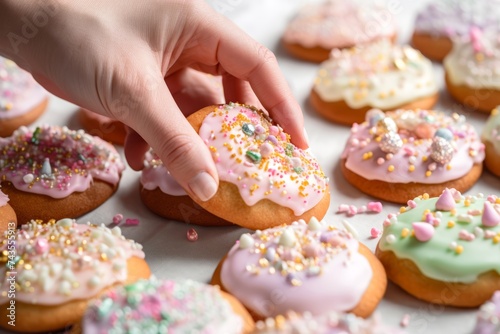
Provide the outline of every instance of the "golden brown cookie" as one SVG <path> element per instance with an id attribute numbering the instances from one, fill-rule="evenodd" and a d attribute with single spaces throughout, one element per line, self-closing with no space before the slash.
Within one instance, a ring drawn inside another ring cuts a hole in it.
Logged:
<path id="1" fill-rule="evenodd" d="M 1 206 L 0 207 L 0 233 L 2 233 L 7 230 L 10 229 L 15 229 L 17 226 L 17 218 L 15 213 L 11 206 L 8 203 Z M 1 193 L 0 191 L 0 195 L 1 197 Z"/>
<path id="2" fill-rule="evenodd" d="M 2 267 L 2 290 L 8 293 L 1 298 L 0 315 L 0 326 L 6 329 L 22 332 L 46 332 L 62 329 L 80 320 L 87 306 L 88 301 L 114 286 L 133 282 L 150 276 L 150 270 L 144 259 L 141 245 L 121 237 L 121 231 L 117 226 L 111 230 L 103 226 L 79 224 L 69 218 L 45 223 L 33 221 L 22 226 L 15 239 L 17 256 L 21 257 L 23 261 L 16 261 L 8 256 L 2 260 L 7 264 Z M 11 318 L 12 311 L 7 308 L 11 305 L 15 305 L 15 317 Z M 16 284 L 15 294 L 9 296 L 12 284 Z M 26 244 L 32 245 L 34 251 L 27 252 Z M 8 242 L 3 244 L 2 249 L 8 250 Z M 70 267 L 65 266 L 68 259 L 73 263 Z M 9 240 L 10 235 L 5 233 L 4 237 Z M 15 326 L 8 322 L 14 320 Z"/>
<path id="3" fill-rule="evenodd" d="M 435 198 L 421 197 L 411 203 L 398 215 L 394 215 L 384 222 L 384 232 L 377 247 L 376 254 L 384 266 L 389 279 L 415 297 L 432 303 L 462 307 L 477 307 L 487 301 L 500 286 L 499 264 L 496 257 L 489 250 L 497 246 L 496 236 L 500 231 L 500 215 L 494 207 L 497 203 L 496 196 L 462 196 L 454 189 L 446 189 L 440 196 Z M 472 211 L 480 213 L 472 215 Z"/>
<path id="4" fill-rule="evenodd" d="M 433 60 L 441 62 L 451 50 L 453 45 L 452 41 L 449 37 L 443 36 L 433 35 L 421 32 L 414 32 L 412 36 L 411 42 L 412 46 L 419 50 L 423 55 Z"/>
<path id="5" fill-rule="evenodd" d="M 16 212 L 19 223 L 25 223 L 31 219 L 59 219 L 67 217 L 77 217 L 94 209 L 103 203 L 116 191 L 122 172 L 125 167 L 117 151 L 113 146 L 99 138 L 86 134 L 83 130 L 73 131 L 65 127 L 51 126 L 44 126 L 31 129 L 23 127 L 15 131 L 13 135 L 0 143 L 0 149 L 5 157 L 0 168 L 1 185 L 3 190 L 10 198 L 10 204 Z"/>
<path id="6" fill-rule="evenodd" d="M 125 141 L 126 133 L 125 125 L 120 122 L 93 112 L 84 108 L 80 108 L 78 111 L 79 120 L 83 127 L 88 133 L 92 135 L 97 136 L 105 140 L 119 145 L 123 145 Z"/>
<path id="7" fill-rule="evenodd" d="M 6 137 L 11 135 L 13 131 L 23 125 L 28 125 L 35 121 L 45 110 L 48 103 L 48 94 L 33 78 L 29 73 L 18 67 L 15 63 L 8 59 L 0 57 L 0 137 Z"/>
<path id="8" fill-rule="evenodd" d="M 332 51 L 329 59 L 321 64 L 318 70 L 310 96 L 311 104 L 318 113 L 330 121 L 348 125 L 364 122 L 366 111 L 375 108 L 385 111 L 401 109 L 431 109 L 437 101 L 439 88 L 436 80 L 432 63 L 418 51 L 408 46 L 394 45 L 387 39 L 382 39 L 369 44 L 347 49 Z"/>
<path id="9" fill-rule="evenodd" d="M 220 262 L 213 275 L 211 283 L 221 286 L 223 290 L 235 296 L 250 312 L 256 320 L 284 314 L 289 311 L 300 313 L 307 312 L 314 314 L 326 313 L 332 310 L 351 312 L 362 317 L 368 317 L 374 310 L 384 295 L 387 282 L 383 267 L 369 249 L 354 239 L 350 233 L 319 222 L 314 217 L 307 225 L 304 221 L 256 232 L 254 235 L 246 234 L 242 235 L 239 241 Z"/>
<path id="10" fill-rule="evenodd" d="M 475 88 L 464 85 L 457 85 L 452 83 L 447 73 L 445 77 L 446 88 L 452 97 L 467 107 L 485 113 L 490 113 L 492 109 L 500 105 L 500 90 L 483 88 Z"/>
<path id="11" fill-rule="evenodd" d="M 500 177 L 500 137 L 498 131 L 500 124 L 500 112 L 497 106 L 492 111 L 489 118 L 485 124 L 481 134 L 481 138 L 485 146 L 485 151 L 486 155 L 484 163 L 485 167 L 492 173 Z"/>
<path id="12" fill-rule="evenodd" d="M 341 157 L 340 167 L 346 180 L 361 191 L 369 195 L 392 202 L 404 204 L 409 200 L 425 192 L 432 196 L 438 196 L 445 187 L 453 187 L 461 191 L 466 191 L 476 183 L 482 173 L 482 162 L 485 156 L 484 147 L 473 127 L 465 121 L 465 117 L 456 114 L 451 117 L 439 111 L 423 110 L 400 110 L 384 113 L 378 110 L 374 110 L 367 114 L 367 121 L 359 125 L 354 124 Z"/>
<path id="13" fill-rule="evenodd" d="M 299 218 L 308 219 L 314 216 L 321 218 L 325 215 L 329 205 L 328 179 L 321 169 L 316 159 L 307 151 L 299 149 L 291 143 L 289 135 L 271 121 L 267 115 L 254 107 L 233 103 L 224 105 L 207 107 L 189 116 L 188 120 L 204 141 L 212 153 L 219 175 L 219 187 L 216 195 L 206 202 L 194 199 L 200 206 L 215 215 L 235 224 L 252 229 L 261 229 L 291 222 Z"/>

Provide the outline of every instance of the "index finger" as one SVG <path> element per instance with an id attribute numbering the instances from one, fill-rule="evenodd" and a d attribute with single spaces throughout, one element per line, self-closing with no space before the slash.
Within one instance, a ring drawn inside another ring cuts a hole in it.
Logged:
<path id="1" fill-rule="evenodd" d="M 221 15 L 209 16 L 218 22 L 206 22 L 199 33 L 207 34 L 207 38 L 199 40 L 205 50 L 213 50 L 215 58 L 223 69 L 237 78 L 248 81 L 262 104 L 269 112 L 273 119 L 282 126 L 284 130 L 290 134 L 294 143 L 299 147 L 304 148 L 308 147 L 307 141 L 304 130 L 304 122 L 301 109 L 293 95 L 280 69 L 275 55 L 268 49 L 253 39 L 228 19 Z"/>

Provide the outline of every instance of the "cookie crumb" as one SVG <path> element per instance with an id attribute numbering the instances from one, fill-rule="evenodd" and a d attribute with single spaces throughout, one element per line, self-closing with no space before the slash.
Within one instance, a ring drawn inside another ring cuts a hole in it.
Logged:
<path id="1" fill-rule="evenodd" d="M 186 234 L 187 240 L 193 242 L 198 240 L 198 234 L 194 228 L 190 228 L 187 232 Z"/>
<path id="2" fill-rule="evenodd" d="M 113 217 L 112 222 L 112 223 L 117 225 L 121 223 L 123 219 L 123 215 L 119 213 L 118 213 Z"/>

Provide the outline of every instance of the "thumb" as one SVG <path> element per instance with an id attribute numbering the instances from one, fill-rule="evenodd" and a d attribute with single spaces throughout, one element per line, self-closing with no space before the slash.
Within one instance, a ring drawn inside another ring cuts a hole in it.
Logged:
<path id="1" fill-rule="evenodd" d="M 127 138 L 127 145 L 134 145 L 130 141 L 134 139 L 140 141 L 141 136 L 153 149 L 176 180 L 187 192 L 191 197 L 195 197 L 202 201 L 207 201 L 216 193 L 218 186 L 218 175 L 211 155 L 207 147 L 179 109 L 163 80 L 160 76 L 155 80 L 158 84 L 147 86 L 129 95 L 140 97 L 128 113 L 119 112 L 114 115 L 140 135 Z M 130 151 L 127 155 L 127 161 L 133 162 L 138 157 L 132 157 Z M 136 152 L 141 155 L 142 150 Z M 117 110 L 111 110 L 113 114 Z"/>

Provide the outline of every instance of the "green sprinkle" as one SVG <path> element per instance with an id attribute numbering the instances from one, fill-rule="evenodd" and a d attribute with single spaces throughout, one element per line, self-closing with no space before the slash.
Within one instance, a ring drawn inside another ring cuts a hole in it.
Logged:
<path id="1" fill-rule="evenodd" d="M 261 154 L 257 152 L 252 151 L 248 150 L 250 151 L 246 151 L 246 156 L 250 158 L 254 163 L 259 163 L 261 160 Z"/>
<path id="2" fill-rule="evenodd" d="M 103 299 L 97 310 L 98 316 L 101 320 L 102 319 L 106 318 L 109 314 L 112 308 L 113 304 L 113 300 L 110 298 L 107 298 Z"/>
<path id="3" fill-rule="evenodd" d="M 293 156 L 294 146 L 291 144 L 287 144 L 286 148 L 285 149 L 285 154 L 288 156 Z"/>
<path id="4" fill-rule="evenodd" d="M 31 143 L 35 144 L 36 145 L 40 144 L 39 143 L 39 138 L 38 138 L 40 134 L 40 127 L 36 127 L 35 131 L 34 131 L 31 139 Z"/>
<path id="5" fill-rule="evenodd" d="M 300 167 L 294 167 L 293 169 L 297 174 L 301 174 L 303 171 L 304 170 Z"/>

